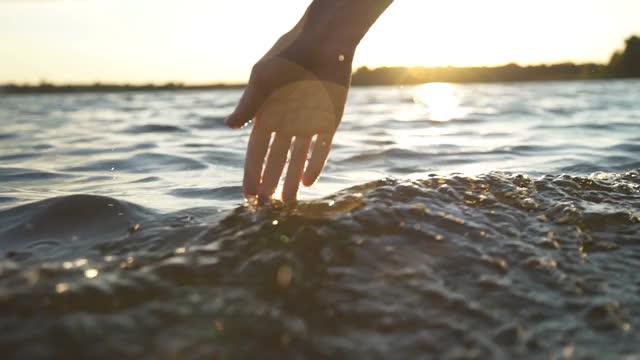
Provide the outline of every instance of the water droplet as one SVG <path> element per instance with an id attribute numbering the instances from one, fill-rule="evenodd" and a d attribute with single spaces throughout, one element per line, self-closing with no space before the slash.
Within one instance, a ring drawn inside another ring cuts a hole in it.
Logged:
<path id="1" fill-rule="evenodd" d="M 554 259 L 545 257 L 541 257 L 543 258 L 532 258 L 527 261 L 527 265 L 533 268 L 542 268 L 553 269 L 557 268 L 558 264 L 557 263 Z"/>
<path id="2" fill-rule="evenodd" d="M 25 273 L 24 272 L 24 277 L 28 284 L 31 286 L 35 285 L 38 282 L 39 278 L 39 272 L 35 270 L 33 271 L 29 271 Z"/>
<path id="3" fill-rule="evenodd" d="M 56 293 L 60 294 L 64 293 L 68 291 L 70 287 L 69 284 L 65 283 L 58 283 L 60 284 L 56 284 L 55 289 Z"/>
<path id="4" fill-rule="evenodd" d="M 75 261 L 74 260 L 73 265 L 75 267 L 79 267 L 87 265 L 88 263 L 87 259 L 79 259 Z"/>
<path id="5" fill-rule="evenodd" d="M 276 277 L 276 279 L 277 283 L 280 287 L 285 288 L 289 287 L 292 281 L 293 275 L 293 271 L 290 265 L 282 265 L 278 270 Z"/>
<path id="6" fill-rule="evenodd" d="M 214 320 L 214 327 L 218 333 L 223 333 L 224 331 L 224 322 L 220 320 Z"/>
<path id="7" fill-rule="evenodd" d="M 141 227 L 140 224 L 136 224 L 132 226 L 127 231 L 131 234 L 135 233 L 139 231 Z"/>
<path id="8" fill-rule="evenodd" d="M 285 333 L 281 335 L 281 344 L 286 347 L 287 346 L 290 344 L 291 340 L 291 338 L 289 334 Z"/>
<path id="9" fill-rule="evenodd" d="M 128 268 L 132 267 L 134 263 L 134 259 L 132 256 L 128 256 L 126 260 L 127 261 L 122 262 L 120 265 L 121 268 Z"/>
<path id="10" fill-rule="evenodd" d="M 278 221 L 278 220 L 273 220 L 272 223 L 272 225 L 276 226 L 276 224 L 277 226 L 279 222 Z"/>
<path id="11" fill-rule="evenodd" d="M 84 273 L 85 277 L 89 279 L 92 279 L 98 276 L 99 272 L 97 269 L 86 269 Z"/>
<path id="12" fill-rule="evenodd" d="M 183 254 L 187 252 L 187 249 L 185 247 L 182 247 L 175 249 L 175 253 L 178 254 Z"/>
<path id="13" fill-rule="evenodd" d="M 338 57 L 338 59 L 341 63 L 342 62 L 345 60 L 345 56 L 342 54 L 341 53 Z"/>

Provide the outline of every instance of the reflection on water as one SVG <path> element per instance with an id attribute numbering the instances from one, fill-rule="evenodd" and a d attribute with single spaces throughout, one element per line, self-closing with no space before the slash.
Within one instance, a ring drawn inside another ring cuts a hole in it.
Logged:
<path id="1" fill-rule="evenodd" d="M 461 107 L 461 103 L 457 93 L 457 85 L 445 83 L 430 83 L 418 87 L 414 96 L 414 101 L 418 104 L 423 105 L 426 109 L 430 119 L 434 121 L 449 121 L 455 118 L 462 118 L 466 115 L 466 111 Z"/>
<path id="2" fill-rule="evenodd" d="M 0 212 L 0 242 L 3 254 L 0 264 L 0 328 L 6 331 L 0 342 L 3 359 L 92 358 L 207 358 L 252 359 L 412 358 L 474 359 L 530 357 L 555 359 L 572 350 L 577 358 L 624 358 L 638 353 L 640 237 L 640 172 L 631 172 L 587 177 L 549 175 L 538 179 L 495 172 L 476 177 L 430 175 L 414 181 L 380 180 L 360 185 L 318 201 L 305 202 L 294 208 L 275 207 L 259 210 L 244 206 L 220 215 L 212 208 L 191 208 L 164 214 L 113 198 L 82 195 L 59 197 Z"/>
<path id="3" fill-rule="evenodd" d="M 329 195 L 343 188 L 386 176 L 404 177 L 410 174 L 440 172 L 445 173 L 465 171 L 472 173 L 503 170 L 536 174 L 564 172 L 575 174 L 632 169 L 637 162 L 637 149 L 640 88 L 637 81 L 610 81 L 606 82 L 559 82 L 540 84 L 429 84 L 420 86 L 355 88 L 351 91 L 345 117 L 336 136 L 327 168 L 316 187 L 302 190 L 301 198 L 311 199 Z M 224 116 L 231 112 L 241 92 L 228 91 L 26 96 L 4 96 L 0 101 L 0 209 L 28 201 L 45 199 L 54 194 L 93 193 L 127 200 L 157 209 L 176 210 L 192 206 L 217 206 L 229 210 L 242 202 L 239 186 L 249 128 L 232 132 L 222 124 Z"/>
<path id="4" fill-rule="evenodd" d="M 640 293 L 640 161 L 640 81 L 595 81 L 516 84 L 430 85 L 353 89 L 326 171 L 317 186 L 303 191 L 299 206 L 256 209 L 242 205 L 240 183 L 248 129 L 229 131 L 221 122 L 241 95 L 239 91 L 96 94 L 2 97 L 0 101 L 0 349 L 3 359 L 92 358 L 188 358 L 253 359 L 412 358 L 475 359 L 502 358 L 633 358 L 639 354 Z"/>

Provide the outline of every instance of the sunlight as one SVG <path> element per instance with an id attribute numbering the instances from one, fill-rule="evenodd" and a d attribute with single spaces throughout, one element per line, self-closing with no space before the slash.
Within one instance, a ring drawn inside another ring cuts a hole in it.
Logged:
<path id="1" fill-rule="evenodd" d="M 140 83 L 173 81 L 194 83 L 246 81 L 253 63 L 263 55 L 279 37 L 296 23 L 311 1 L 281 0 L 276 3 L 245 0 L 227 1 L 213 0 L 156 1 L 98 0 L 72 1 L 0 0 L 0 82 L 38 82 L 43 79 L 55 82 L 127 82 Z M 358 47 L 353 67 L 408 66 L 492 66 L 510 63 L 532 64 L 570 61 L 583 62 L 606 62 L 614 49 L 619 48 L 624 38 L 637 31 L 637 14 L 640 9 L 640 2 L 633 0 L 541 0 L 523 11 L 521 2 L 502 0 L 471 1 L 455 0 L 446 2 L 396 1 L 374 25 Z M 571 18 L 571 31 L 567 31 L 566 21 Z M 545 18 L 545 27 L 537 26 L 541 18 Z"/>
<path id="2" fill-rule="evenodd" d="M 467 114 L 460 105 L 460 100 L 456 94 L 456 89 L 455 85 L 444 83 L 429 83 L 418 88 L 414 97 L 414 102 L 424 106 L 429 114 L 430 120 L 446 122 L 456 118 L 462 117 Z"/>

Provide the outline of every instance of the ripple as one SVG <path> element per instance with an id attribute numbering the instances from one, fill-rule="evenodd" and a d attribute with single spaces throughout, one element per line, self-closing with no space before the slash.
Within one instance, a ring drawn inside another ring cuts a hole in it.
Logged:
<path id="1" fill-rule="evenodd" d="M 66 174 L 42 171 L 31 169 L 18 168 L 0 167 L 0 177 L 3 181 L 10 182 L 22 182 L 27 181 L 29 182 L 46 181 L 54 179 L 67 178 L 71 177 L 71 175 Z"/>
<path id="2" fill-rule="evenodd" d="M 114 233 L 126 234 L 128 227 L 133 223 L 141 221 L 149 211 L 136 205 L 106 197 L 87 195 L 72 195 L 35 202 L 0 212 L 0 216 L 4 230 L 0 234 L 0 239 L 16 244 L 22 244 L 29 243 L 29 239 L 36 241 L 41 241 L 45 239 L 62 239 L 73 242 L 73 238 L 96 240 L 106 238 L 110 240 Z"/>
<path id="3" fill-rule="evenodd" d="M 103 154 L 118 153 L 127 153 L 132 152 L 138 150 L 147 150 L 155 148 L 157 145 L 153 143 L 140 143 L 135 145 L 120 147 L 113 147 L 91 148 L 83 148 L 66 151 L 63 153 L 66 155 L 76 156 L 91 155 Z"/>
<path id="4" fill-rule="evenodd" d="M 277 201 L 263 208 L 242 200 L 239 184 L 229 183 L 230 176 L 241 176 L 248 131 L 233 132 L 224 127 L 222 114 L 231 111 L 242 91 L 169 92 L 128 94 L 78 94 L 3 98 L 4 127 L 0 131 L 1 155 L 9 159 L 22 151 L 39 157 L 16 158 L 0 168 L 0 328 L 12 330 L 0 338 L 0 348 L 6 358 L 128 358 L 255 358 L 255 353 L 266 359 L 386 358 L 625 358 L 637 352 L 640 280 L 640 164 L 637 159 L 637 82 L 601 81 L 457 85 L 459 100 L 469 115 L 449 122 L 432 122 L 412 101 L 415 87 L 354 88 L 321 183 L 303 191 L 302 198 L 322 198 L 287 206 Z M 412 180 L 388 178 L 371 181 L 386 174 L 411 175 Z M 79 169 L 75 174 L 52 170 Z M 500 172 L 512 168 L 525 173 Z M 333 193 L 339 186 L 353 186 Z"/>
<path id="5" fill-rule="evenodd" d="M 613 122 L 599 123 L 592 123 L 570 124 L 550 124 L 538 125 L 533 128 L 536 129 L 552 129 L 582 130 L 586 129 L 593 130 L 619 130 L 622 128 L 626 128 L 630 131 L 640 127 L 640 124 L 634 123 L 623 122 L 619 122 L 611 121 Z"/>
<path id="6" fill-rule="evenodd" d="M 145 173 L 151 171 L 173 171 L 196 170 L 205 169 L 207 166 L 196 160 L 184 157 L 163 154 L 149 153 L 141 153 L 125 159 L 120 159 L 106 160 L 90 163 L 86 165 L 68 168 L 66 171 L 83 172 L 126 171 L 132 173 Z"/>
<path id="7" fill-rule="evenodd" d="M 239 186 L 226 186 L 210 189 L 186 188 L 179 188 L 173 190 L 169 193 L 177 197 L 190 198 L 212 199 L 223 200 L 242 200 L 242 188 Z"/>
<path id="8" fill-rule="evenodd" d="M 36 153 L 21 153 L 19 154 L 12 154 L 0 156 L 0 161 L 10 161 L 23 160 L 38 157 L 42 154 Z"/>
<path id="9" fill-rule="evenodd" d="M 623 143 L 613 146 L 609 147 L 610 150 L 621 151 L 631 153 L 636 153 L 640 154 L 640 144 L 636 143 Z M 631 140 L 640 142 L 640 138 L 639 139 Z"/>
<path id="10" fill-rule="evenodd" d="M 575 174 L 580 174 L 591 173 L 599 171 L 620 172 L 624 172 L 635 169 L 640 168 L 640 161 L 636 161 L 635 159 L 627 157 L 606 157 L 607 162 L 605 166 L 601 163 L 584 162 L 562 167 L 560 171 Z"/>
<path id="11" fill-rule="evenodd" d="M 406 160 L 407 159 L 418 158 L 422 158 L 426 156 L 425 154 L 415 151 L 404 149 L 397 148 L 393 148 L 382 151 L 363 154 L 353 156 L 346 159 L 341 160 L 340 163 L 350 163 L 354 162 L 356 163 L 369 162 L 374 161 L 383 160 L 387 158 L 394 158 Z"/>
<path id="12" fill-rule="evenodd" d="M 9 203 L 16 202 L 20 199 L 14 197 L 2 196 L 0 196 L 0 203 Z"/>
<path id="13" fill-rule="evenodd" d="M 199 118 L 199 122 L 190 126 L 196 129 L 204 129 L 202 130 L 211 129 L 223 129 L 227 128 L 224 123 L 225 117 L 219 117 L 203 116 Z"/>
<path id="14" fill-rule="evenodd" d="M 152 133 L 179 133 L 186 132 L 186 130 L 177 126 L 168 125 L 162 124 L 145 124 L 147 125 L 134 126 L 127 129 L 122 132 L 137 134 Z"/>

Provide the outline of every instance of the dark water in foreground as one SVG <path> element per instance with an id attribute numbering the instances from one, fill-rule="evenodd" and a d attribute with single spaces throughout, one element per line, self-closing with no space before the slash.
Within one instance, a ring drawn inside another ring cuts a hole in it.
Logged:
<path id="1" fill-rule="evenodd" d="M 0 349 L 3 358 L 361 358 L 376 359 L 451 358 L 623 358 L 640 358 L 640 82 L 607 82 L 449 86 L 355 89 L 325 176 L 296 208 L 257 209 L 242 205 L 238 193 L 246 131 L 231 132 L 221 127 L 221 119 L 240 94 L 234 92 L 0 97 Z"/>

